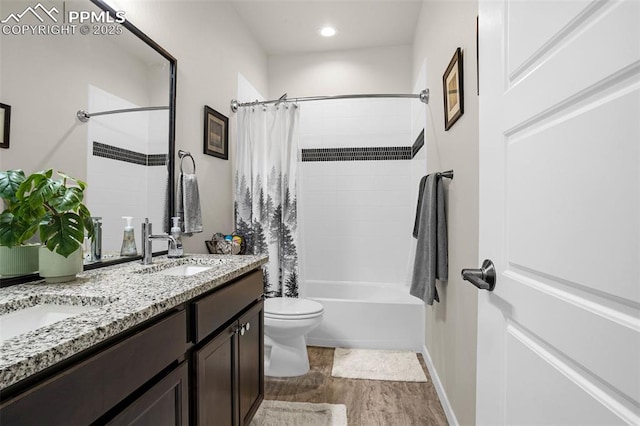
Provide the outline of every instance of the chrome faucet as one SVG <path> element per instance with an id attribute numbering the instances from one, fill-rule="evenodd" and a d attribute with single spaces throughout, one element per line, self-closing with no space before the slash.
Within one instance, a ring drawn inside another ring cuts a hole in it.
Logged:
<path id="1" fill-rule="evenodd" d="M 173 236 L 166 234 L 152 235 L 152 225 L 147 217 L 145 220 L 142 224 L 142 264 L 147 265 L 152 264 L 152 241 L 155 239 L 163 239 L 168 240 L 169 245 L 171 249 L 175 249 L 177 243 Z"/>
<path id="2" fill-rule="evenodd" d="M 94 236 L 91 242 L 91 248 L 89 262 L 95 262 L 101 260 L 102 252 L 102 228 L 101 217 L 91 217 L 93 225 Z"/>

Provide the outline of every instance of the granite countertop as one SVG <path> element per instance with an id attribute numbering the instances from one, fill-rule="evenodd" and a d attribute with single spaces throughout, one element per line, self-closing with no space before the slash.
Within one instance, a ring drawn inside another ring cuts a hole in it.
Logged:
<path id="1" fill-rule="evenodd" d="M 154 265 L 142 265 L 139 261 L 84 272 L 71 282 L 59 284 L 48 284 L 41 281 L 0 289 L 0 315 L 19 309 L 44 303 L 96 307 L 87 312 L 9 339 L 0 344 L 0 391 L 28 377 L 126 330 L 248 272 L 266 263 L 266 256 L 186 255 L 179 259 L 169 259 L 165 256 L 154 258 Z M 156 272 L 183 264 L 214 266 L 209 270 L 187 277 L 163 275 Z"/>

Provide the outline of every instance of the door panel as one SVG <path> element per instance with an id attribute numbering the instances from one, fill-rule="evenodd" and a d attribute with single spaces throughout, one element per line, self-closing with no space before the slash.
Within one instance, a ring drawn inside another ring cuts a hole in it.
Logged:
<path id="1" fill-rule="evenodd" d="M 478 299 L 477 424 L 640 424 L 640 194 L 640 1 L 553 2 L 480 0 L 480 38 L 480 257 L 493 259 L 498 275 L 495 292 L 482 292 Z"/>
<path id="2" fill-rule="evenodd" d="M 640 25 L 638 25 L 640 3 L 631 0 L 623 2 L 615 1 L 601 2 L 604 6 L 584 20 L 556 44 L 547 49 L 537 62 L 533 63 L 516 78 L 505 77 L 502 69 L 494 69 L 493 72 L 498 72 L 505 102 L 519 107 L 504 110 L 503 132 L 507 134 L 517 131 L 521 131 L 556 114 L 578 108 L 581 102 L 606 97 L 610 90 L 630 79 L 637 81 L 638 67 L 638 53 L 640 49 Z M 501 37 L 503 48 L 517 49 L 513 40 L 505 41 Z M 482 72 L 482 67 L 491 65 L 480 61 L 480 78 L 495 77 Z M 483 55 L 482 40 L 479 54 Z M 529 4 L 536 3 L 528 1 L 522 3 Z"/>
<path id="3" fill-rule="evenodd" d="M 234 425 L 236 404 L 233 398 L 234 392 L 234 348 L 235 324 L 223 331 L 215 338 L 200 349 L 195 353 L 197 394 L 197 425 L 203 425 L 230 426 Z"/>
<path id="4" fill-rule="evenodd" d="M 509 4 L 507 11 L 509 24 L 508 28 L 509 44 L 509 73 L 512 78 L 529 63 L 535 60 L 538 53 L 549 49 L 546 44 L 551 40 L 556 40 L 562 38 L 562 30 L 568 27 L 570 23 L 576 16 L 589 10 L 587 6 L 597 4 L 596 1 L 582 0 L 578 1 L 552 2 L 513 2 Z M 544 26 L 539 24 L 544 21 Z"/>
<path id="5" fill-rule="evenodd" d="M 516 138 L 510 138 L 507 143 L 507 206 L 508 258 L 509 262 L 605 293 L 635 302 L 640 302 L 638 249 L 640 192 L 638 158 L 640 151 L 640 127 L 636 122 L 640 114 L 640 85 L 633 90 L 627 90 L 610 95 L 607 99 L 590 105 L 578 113 L 563 117 L 549 126 Z M 602 265 L 607 267 L 583 267 L 583 265 Z"/>
<path id="6" fill-rule="evenodd" d="M 185 426 L 189 425 L 188 388 L 188 372 L 187 363 L 183 363 L 140 397 L 108 423 L 111 426 L 121 425 L 152 426 Z"/>
<path id="7" fill-rule="evenodd" d="M 507 338 L 507 355 L 508 363 L 505 367 L 507 371 L 506 396 L 506 424 L 515 425 L 523 424 L 538 425 L 542 424 L 581 425 L 606 425 L 616 424 L 621 421 L 614 413 L 620 406 L 598 396 L 598 385 L 585 376 L 582 371 L 572 369 L 573 365 L 555 356 L 554 351 L 542 346 L 515 327 L 509 326 Z M 522 398 L 518 395 L 533 393 L 537 396 L 533 398 Z"/>
<path id="8" fill-rule="evenodd" d="M 640 382 L 638 375 L 630 374 L 636 370 L 640 354 L 640 346 L 638 342 L 638 331 L 634 326 L 634 316 L 625 315 L 610 308 L 604 309 L 602 304 L 598 304 L 576 294 L 570 290 L 559 290 L 554 282 L 548 279 L 544 283 L 534 274 L 528 276 L 512 271 L 505 273 L 502 283 L 513 287 L 502 293 L 507 297 L 512 307 L 516 307 L 509 315 L 509 322 L 537 337 L 538 341 L 562 354 L 586 371 L 597 372 L 600 380 L 613 386 L 629 400 L 640 400 Z M 620 399 L 621 395 L 616 395 L 615 399 Z"/>

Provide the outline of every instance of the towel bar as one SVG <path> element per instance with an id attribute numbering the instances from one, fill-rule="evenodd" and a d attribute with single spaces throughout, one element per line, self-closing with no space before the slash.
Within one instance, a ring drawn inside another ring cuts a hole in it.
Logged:
<path id="1" fill-rule="evenodd" d="M 439 172 L 438 171 L 437 176 L 440 177 L 448 178 L 449 179 L 453 179 L 454 175 L 454 171 L 452 170 L 447 170 L 449 171 Z"/>

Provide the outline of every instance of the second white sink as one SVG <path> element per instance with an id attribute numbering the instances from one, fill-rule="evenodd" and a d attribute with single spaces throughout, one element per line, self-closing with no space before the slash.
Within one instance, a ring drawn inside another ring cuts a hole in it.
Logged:
<path id="1" fill-rule="evenodd" d="M 185 264 L 186 265 L 181 265 L 160 271 L 157 273 L 161 275 L 180 276 L 190 276 L 209 270 L 213 268 L 212 266 L 204 266 Z"/>
<path id="2" fill-rule="evenodd" d="M 68 305 L 48 304 L 39 304 L 26 308 L 17 310 L 0 316 L 0 342 L 10 339 L 16 336 L 78 315 L 97 308 L 93 306 Z"/>

